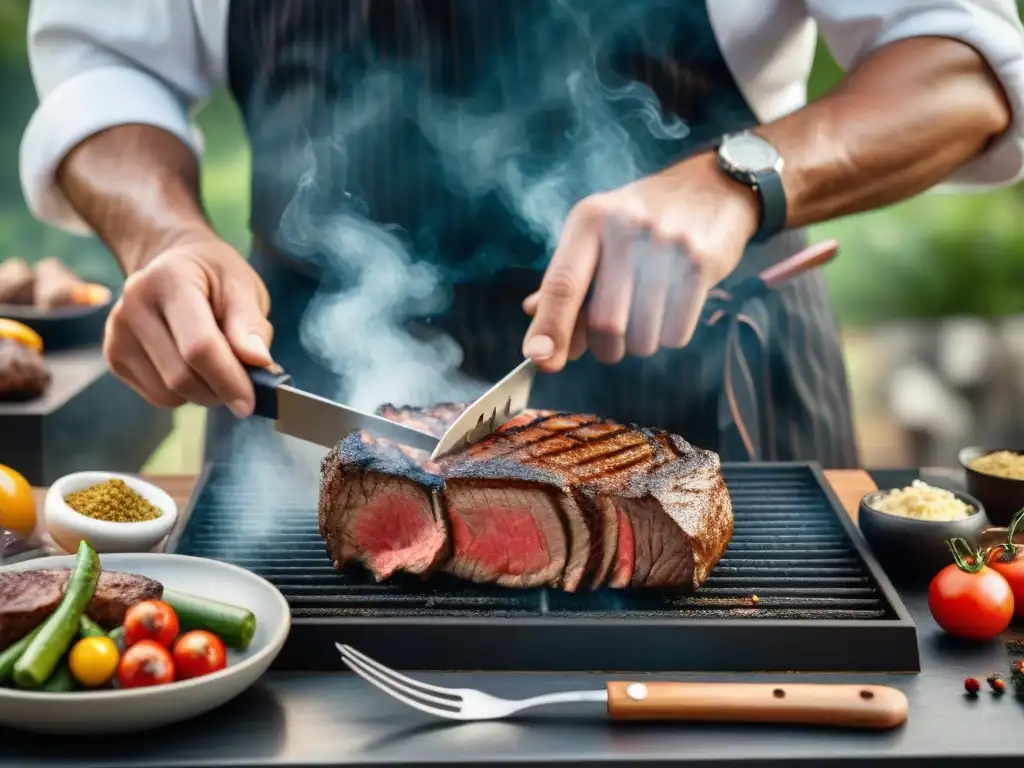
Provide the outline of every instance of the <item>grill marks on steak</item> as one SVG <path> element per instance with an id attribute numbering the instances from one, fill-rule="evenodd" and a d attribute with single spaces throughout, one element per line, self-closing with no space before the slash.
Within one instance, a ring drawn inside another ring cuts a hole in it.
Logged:
<path id="1" fill-rule="evenodd" d="M 559 414 L 515 424 L 470 449 L 465 457 L 457 460 L 461 464 L 494 464 L 496 474 L 511 474 L 519 467 L 535 468 L 552 477 L 552 485 L 588 490 L 597 497 L 614 499 L 621 515 L 616 515 L 616 537 L 607 543 L 619 547 L 618 527 L 623 516 L 629 528 L 620 545 L 632 544 L 632 554 L 624 553 L 614 586 L 657 587 L 699 586 L 722 553 L 718 548 L 695 545 L 694 533 L 706 534 L 719 542 L 723 552 L 732 531 L 731 509 L 715 454 L 694 448 L 680 438 L 655 430 L 630 428 L 592 416 Z M 702 503 L 709 494 L 728 505 L 724 515 L 715 514 L 716 503 Z M 699 574 L 695 574 L 695 551 L 712 561 L 701 565 Z M 704 516 L 715 521 L 710 529 L 701 528 Z M 597 561 L 593 559 L 587 564 L 590 572 L 597 570 Z M 692 514 L 696 506 L 704 509 L 708 514 Z M 699 481 L 710 471 L 712 483 Z M 694 484 L 693 494 L 688 493 L 689 484 Z M 592 587 L 604 581 L 593 579 Z"/>
<path id="2" fill-rule="evenodd" d="M 364 493 L 357 510 L 352 490 L 331 485 L 346 476 L 358 486 L 367 471 L 385 474 L 390 484 L 409 483 L 429 490 L 433 520 L 450 522 L 450 557 L 441 568 L 469 580 L 513 586 L 557 585 L 568 591 L 601 587 L 699 588 L 723 553 L 732 535 L 732 508 L 717 456 L 663 431 L 621 425 L 595 416 L 536 412 L 521 415 L 463 453 L 443 460 L 441 467 L 428 464 L 426 453 L 398 448 L 365 435 L 350 435 L 325 459 L 321 499 L 321 531 L 337 565 L 370 559 L 361 544 L 340 551 L 335 542 L 352 536 L 341 508 L 352 507 L 356 518 L 379 502 Z M 379 412 L 386 417 L 440 435 L 463 407 L 446 404 L 426 410 L 386 406 Z M 398 563 L 395 568 L 424 574 L 418 563 Z"/>
<path id="3" fill-rule="evenodd" d="M 28 634 L 54 611 L 62 599 L 70 574 L 70 568 L 53 568 L 0 573 L 0 651 Z M 122 624 L 126 612 L 130 606 L 147 599 L 159 599 L 163 593 L 163 587 L 159 582 L 140 575 L 108 571 L 102 571 L 93 597 L 85 611 L 104 628 L 110 630 Z"/>

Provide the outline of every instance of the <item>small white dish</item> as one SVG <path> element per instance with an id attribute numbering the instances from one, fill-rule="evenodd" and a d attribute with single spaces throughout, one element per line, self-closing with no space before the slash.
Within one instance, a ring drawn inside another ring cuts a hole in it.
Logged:
<path id="1" fill-rule="evenodd" d="M 143 575 L 158 581 L 166 588 L 251 609 L 258 621 L 251 645 L 243 652 L 229 651 L 227 668 L 199 678 L 144 688 L 56 693 L 36 692 L 0 687 L 0 726 L 51 734 L 113 734 L 139 731 L 175 723 L 210 711 L 232 699 L 255 683 L 277 657 L 290 631 L 290 611 L 286 600 L 273 585 L 247 570 L 219 561 L 172 554 L 144 553 L 101 555 L 101 566 L 109 570 Z M 74 566 L 74 555 L 36 559 L 1 568 L 0 572 Z"/>
<path id="2" fill-rule="evenodd" d="M 54 542 L 66 552 L 72 553 L 77 551 L 80 541 L 84 539 L 99 553 L 150 552 L 169 534 L 177 518 L 177 505 L 169 495 L 158 487 L 135 476 L 96 471 L 87 471 L 67 475 L 52 483 L 45 497 L 44 513 L 47 530 Z M 73 510 L 64 500 L 68 495 L 112 479 L 122 479 L 125 484 L 160 510 L 161 516 L 152 520 L 136 522 L 114 522 L 94 519 Z"/>

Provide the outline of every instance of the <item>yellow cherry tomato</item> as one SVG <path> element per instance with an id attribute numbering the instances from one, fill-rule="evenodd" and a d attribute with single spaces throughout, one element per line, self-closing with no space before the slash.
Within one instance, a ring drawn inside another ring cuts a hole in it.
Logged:
<path id="1" fill-rule="evenodd" d="M 70 670 L 74 678 L 85 687 L 98 687 L 110 681 L 118 668 L 120 657 L 116 644 L 111 638 L 103 636 L 95 636 L 81 639 L 73 646 L 68 659 Z"/>
<path id="2" fill-rule="evenodd" d="M 43 345 L 42 340 L 38 333 L 29 327 L 17 321 L 5 318 L 0 318 L 0 339 L 8 339 L 16 342 L 38 353 L 42 353 L 43 349 Z"/>
<path id="3" fill-rule="evenodd" d="M 0 464 L 0 528 L 5 528 L 27 538 L 33 531 L 36 524 L 36 507 L 32 489 L 28 482 L 21 474 L 6 466 Z"/>

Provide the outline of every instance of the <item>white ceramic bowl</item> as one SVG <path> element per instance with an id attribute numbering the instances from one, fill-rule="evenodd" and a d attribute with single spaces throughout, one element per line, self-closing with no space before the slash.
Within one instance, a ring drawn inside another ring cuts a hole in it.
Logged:
<path id="1" fill-rule="evenodd" d="M 290 631 L 290 612 L 286 600 L 273 585 L 249 571 L 220 561 L 171 554 L 144 553 L 101 555 L 101 566 L 109 570 L 140 574 L 157 580 L 167 588 L 245 607 L 255 613 L 257 624 L 252 642 L 244 652 L 229 651 L 227 668 L 206 676 L 159 686 L 121 690 L 79 691 L 68 693 L 33 692 L 0 687 L 0 725 L 40 733 L 67 734 L 106 734 L 132 732 L 166 725 L 205 713 L 229 701 L 255 683 L 278 655 Z M 73 566 L 74 555 L 36 559 L 1 568 L 0 572 Z"/>
<path id="2" fill-rule="evenodd" d="M 69 553 L 76 552 L 81 540 L 86 540 L 98 553 L 149 552 L 169 534 L 177 518 L 177 506 L 172 498 L 161 489 L 134 476 L 105 472 L 92 471 L 74 473 L 60 478 L 51 485 L 45 497 L 44 512 L 47 530 L 56 544 Z M 69 494 L 115 478 L 123 480 L 125 484 L 160 510 L 161 516 L 153 520 L 137 522 L 113 522 L 94 519 L 74 511 L 64 500 Z"/>

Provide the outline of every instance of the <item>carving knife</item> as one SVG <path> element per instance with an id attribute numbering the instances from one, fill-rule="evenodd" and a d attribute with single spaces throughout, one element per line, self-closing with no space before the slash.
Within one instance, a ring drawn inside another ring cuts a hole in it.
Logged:
<path id="1" fill-rule="evenodd" d="M 369 413 L 361 411 L 293 387 L 292 377 L 277 365 L 269 369 L 247 368 L 255 393 L 255 415 L 274 420 L 278 432 L 327 447 L 332 447 L 354 430 L 366 430 L 375 435 L 411 447 L 431 452 L 437 447 L 438 437 Z"/>
<path id="2" fill-rule="evenodd" d="M 256 392 L 254 414 L 276 421 L 276 431 L 331 448 L 353 430 L 366 430 L 376 436 L 394 441 L 406 446 L 431 452 L 432 460 L 461 449 L 483 438 L 522 412 L 527 406 L 536 369 L 532 361 L 526 360 L 486 392 L 464 411 L 441 437 L 359 410 L 296 388 L 290 375 L 278 366 L 268 369 L 246 368 Z"/>

